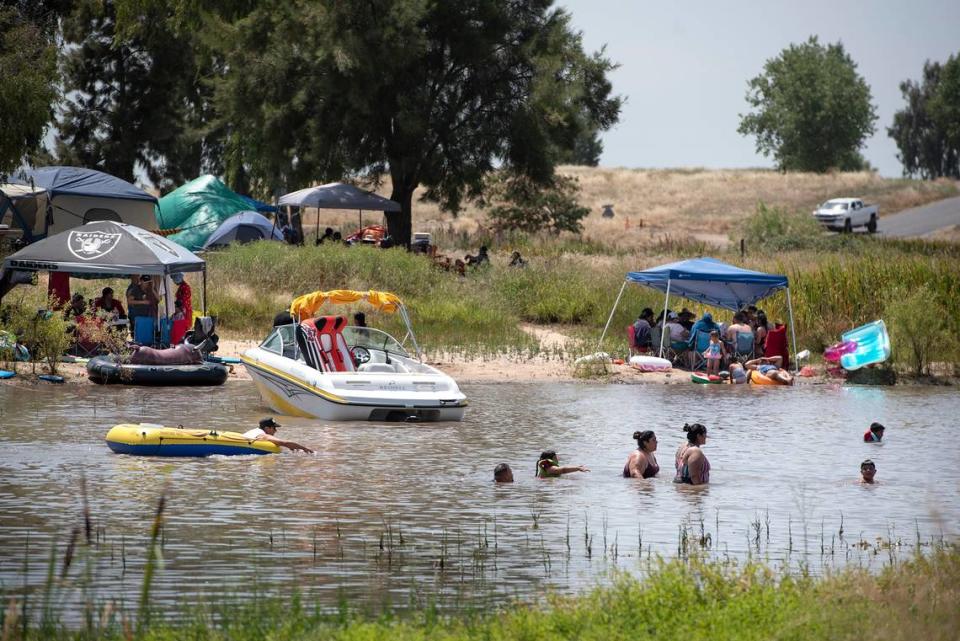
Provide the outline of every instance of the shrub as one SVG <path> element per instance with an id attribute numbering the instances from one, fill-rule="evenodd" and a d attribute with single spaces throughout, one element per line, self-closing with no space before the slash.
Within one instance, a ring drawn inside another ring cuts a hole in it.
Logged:
<path id="1" fill-rule="evenodd" d="M 935 293 L 927 284 L 909 289 L 899 288 L 892 291 L 885 309 L 886 319 L 890 331 L 892 355 L 894 361 L 907 366 L 918 376 L 928 374 L 930 363 L 936 356 L 949 353 L 954 339 L 947 327 L 948 310 L 940 303 Z"/>
<path id="2" fill-rule="evenodd" d="M 556 174 L 549 185 L 543 185 L 523 176 L 502 172 L 493 176 L 488 182 L 484 196 L 487 205 L 491 206 L 489 216 L 498 230 L 518 230 L 532 232 L 547 230 L 557 233 L 564 231 L 579 233 L 582 228 L 581 221 L 590 211 L 576 202 L 580 189 L 576 178 Z"/>
<path id="3" fill-rule="evenodd" d="M 56 311 L 50 311 L 54 302 L 50 299 L 41 299 L 41 309 L 34 298 L 28 299 L 21 297 L 18 303 L 10 308 L 8 321 L 11 332 L 16 335 L 19 343 L 27 347 L 31 357 L 31 373 L 36 373 L 36 363 L 46 361 L 50 374 L 57 374 L 61 356 L 67 351 L 73 339 L 71 335 L 67 333 L 68 325 L 62 314 Z"/>
<path id="4" fill-rule="evenodd" d="M 792 213 L 777 207 L 769 207 L 762 202 L 757 205 L 756 212 L 747 218 L 741 230 L 748 247 L 774 251 L 789 249 L 814 248 L 821 240 L 823 233 L 818 223 L 810 216 L 797 211 Z"/>

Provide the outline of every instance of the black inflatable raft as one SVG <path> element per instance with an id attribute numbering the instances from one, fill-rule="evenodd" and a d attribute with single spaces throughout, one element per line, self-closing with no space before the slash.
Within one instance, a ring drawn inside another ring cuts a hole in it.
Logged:
<path id="1" fill-rule="evenodd" d="M 181 365 L 143 365 L 121 364 L 109 357 L 100 356 L 92 359 L 87 363 L 88 376 L 94 383 L 105 384 L 116 383 L 133 385 L 178 386 L 221 385 L 227 380 L 228 368 L 222 364 L 205 361 L 199 364 Z"/>

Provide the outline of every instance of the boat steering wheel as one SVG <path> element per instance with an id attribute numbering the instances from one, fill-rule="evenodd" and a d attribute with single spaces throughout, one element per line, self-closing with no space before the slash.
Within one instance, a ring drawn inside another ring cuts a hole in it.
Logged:
<path id="1" fill-rule="evenodd" d="M 369 362 L 371 357 L 369 350 L 367 348 L 360 346 L 356 346 L 351 348 L 350 352 L 355 362 L 358 366 Z"/>

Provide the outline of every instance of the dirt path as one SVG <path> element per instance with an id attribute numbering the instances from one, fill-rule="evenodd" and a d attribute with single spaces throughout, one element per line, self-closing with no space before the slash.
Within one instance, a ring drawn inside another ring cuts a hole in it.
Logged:
<path id="1" fill-rule="evenodd" d="M 565 350 L 574 341 L 570 337 L 555 330 L 548 327 L 540 326 L 528 323 L 521 323 L 519 327 L 524 332 L 538 340 L 542 350 Z"/>

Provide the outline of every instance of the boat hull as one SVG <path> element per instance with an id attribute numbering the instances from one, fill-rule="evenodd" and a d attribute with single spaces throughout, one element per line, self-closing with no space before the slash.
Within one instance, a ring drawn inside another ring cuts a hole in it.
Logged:
<path id="1" fill-rule="evenodd" d="M 400 374 L 353 372 L 322 373 L 307 367 L 302 363 L 255 348 L 244 354 L 242 361 L 256 386 L 264 403 L 279 414 L 334 421 L 461 421 L 468 402 L 452 379 L 440 372 Z"/>

